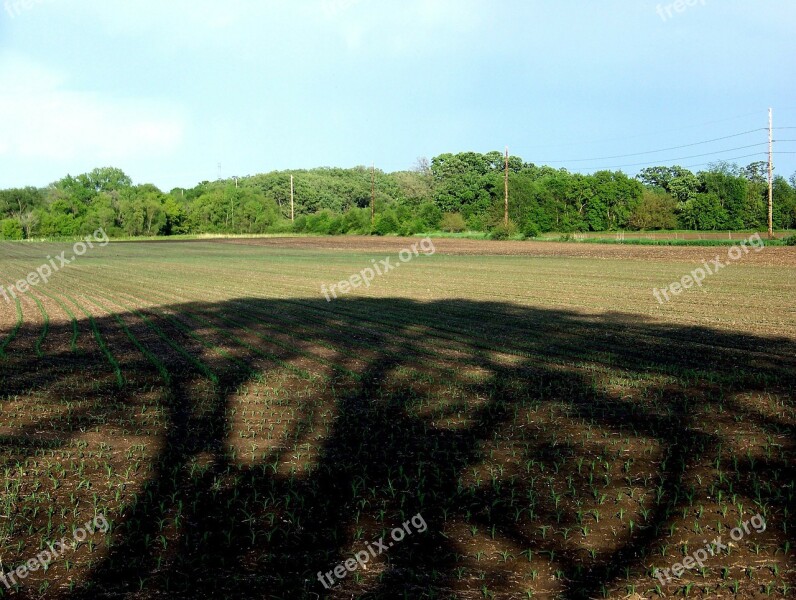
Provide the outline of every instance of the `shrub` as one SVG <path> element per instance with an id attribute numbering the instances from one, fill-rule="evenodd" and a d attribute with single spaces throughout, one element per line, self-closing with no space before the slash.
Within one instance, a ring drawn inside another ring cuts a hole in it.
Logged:
<path id="1" fill-rule="evenodd" d="M 398 204 L 392 211 L 397 223 L 399 231 L 413 219 L 413 213 L 408 206 L 402 204 Z"/>
<path id="2" fill-rule="evenodd" d="M 330 234 L 330 228 L 332 224 L 333 216 L 331 212 L 327 210 L 324 210 L 308 217 L 307 222 L 307 231 L 311 233 L 326 235 Z"/>
<path id="3" fill-rule="evenodd" d="M 23 229 L 20 223 L 14 219 L 6 219 L 1 221 L 0 222 L 0 239 L 9 240 L 22 240 L 24 236 Z"/>
<path id="4" fill-rule="evenodd" d="M 478 214 L 474 214 L 466 217 L 466 226 L 469 231 L 487 231 L 490 229 L 486 224 L 484 217 Z"/>
<path id="5" fill-rule="evenodd" d="M 301 233 L 306 231 L 307 227 L 307 218 L 305 215 L 301 215 L 297 217 L 293 223 L 293 231 L 297 233 Z"/>
<path id="6" fill-rule="evenodd" d="M 391 213 L 376 216 L 375 224 L 373 230 L 373 234 L 381 236 L 387 235 L 398 232 L 398 223 Z"/>
<path id="7" fill-rule="evenodd" d="M 342 233 L 349 233 L 362 234 L 370 232 L 370 218 L 369 211 L 362 209 L 354 208 L 346 212 L 342 220 Z"/>
<path id="8" fill-rule="evenodd" d="M 399 231 L 399 235 L 403 237 L 408 237 L 419 233 L 423 233 L 426 229 L 424 223 L 419 219 L 415 219 L 401 225 Z"/>
<path id="9" fill-rule="evenodd" d="M 289 220 L 282 219 L 280 218 L 267 228 L 267 233 L 276 234 L 287 234 L 296 231 L 294 227 L 294 223 Z"/>
<path id="10" fill-rule="evenodd" d="M 528 222 L 525 226 L 522 231 L 524 238 L 529 239 L 535 238 L 541 236 L 541 230 L 538 225 L 532 222 Z"/>
<path id="11" fill-rule="evenodd" d="M 342 216 L 333 216 L 329 223 L 328 230 L 329 235 L 340 235 L 343 231 L 343 220 Z"/>
<path id="12" fill-rule="evenodd" d="M 490 239 L 495 240 L 507 240 L 517 234 L 517 228 L 513 221 L 509 220 L 508 225 L 502 223 L 493 228 L 490 234 Z"/>
<path id="13" fill-rule="evenodd" d="M 796 235 L 792 235 L 784 239 L 784 241 L 785 245 L 790 246 L 796 246 Z"/>
<path id="14" fill-rule="evenodd" d="M 465 220 L 460 213 L 447 213 L 442 218 L 440 225 L 440 230 L 451 233 L 459 233 L 465 231 L 467 227 Z"/>
<path id="15" fill-rule="evenodd" d="M 433 231 L 439 229 L 443 218 L 443 213 L 434 203 L 424 203 L 420 205 L 418 212 L 419 218 L 423 224 L 423 231 Z"/>

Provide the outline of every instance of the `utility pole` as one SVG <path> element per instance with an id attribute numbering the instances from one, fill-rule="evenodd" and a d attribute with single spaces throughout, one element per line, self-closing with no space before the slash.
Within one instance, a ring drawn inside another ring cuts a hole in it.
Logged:
<path id="1" fill-rule="evenodd" d="M 235 202 L 235 198 L 234 196 L 231 200 L 231 227 L 234 234 L 234 212 Z M 233 176 L 235 183 L 236 191 L 238 188 L 238 178 L 237 176 Z"/>
<path id="2" fill-rule="evenodd" d="M 508 185 L 509 181 L 509 149 L 507 145 L 505 155 L 505 178 L 504 182 L 505 200 L 505 207 L 504 224 L 506 228 L 508 228 L 509 222 L 509 189 Z"/>
<path id="3" fill-rule="evenodd" d="M 295 221 L 294 204 L 294 177 L 292 174 L 290 177 L 290 187 L 291 209 L 291 221 L 293 222 Z"/>
<path id="4" fill-rule="evenodd" d="M 768 229 L 769 239 L 774 239 L 773 224 L 773 174 L 774 170 L 773 159 L 773 109 L 769 107 L 769 150 L 768 181 L 769 185 L 768 194 Z"/>
<path id="5" fill-rule="evenodd" d="M 375 225 L 375 161 L 372 166 L 372 177 L 371 181 L 372 185 L 371 204 L 371 227 L 373 228 Z"/>

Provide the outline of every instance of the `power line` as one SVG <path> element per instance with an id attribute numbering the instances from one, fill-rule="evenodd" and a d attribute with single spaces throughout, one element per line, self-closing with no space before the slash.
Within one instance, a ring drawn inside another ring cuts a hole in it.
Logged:
<path id="1" fill-rule="evenodd" d="M 709 140 L 688 144 L 655 150 L 629 154 L 583 159 L 576 159 L 552 161 L 539 161 L 545 164 L 556 164 L 578 162 L 591 162 L 605 160 L 609 160 L 639 156 L 669 151 L 697 146 L 747 135 L 761 131 L 766 131 L 762 128 L 755 129 L 743 132 Z"/>
<path id="2" fill-rule="evenodd" d="M 756 153 L 742 156 L 724 159 L 722 162 L 728 163 L 739 160 L 757 157 L 765 157 L 765 153 Z M 693 164 L 684 166 L 683 168 L 688 169 L 696 168 L 697 167 L 708 166 L 715 163 L 717 161 L 710 161 L 705 163 Z"/>
<path id="3" fill-rule="evenodd" d="M 716 120 L 675 129 L 670 129 L 663 131 L 658 131 L 628 136 L 598 140 L 586 141 L 581 141 L 545 146 L 542 148 L 552 148 L 576 146 L 581 146 L 585 144 L 596 144 L 621 141 L 677 132 L 695 129 L 700 129 L 707 126 L 736 120 L 750 116 L 762 114 L 760 110 L 756 110 L 751 112 L 723 119 Z"/>
<path id="4" fill-rule="evenodd" d="M 676 162 L 682 160 L 687 160 L 693 158 L 698 158 L 713 155 L 756 147 L 763 145 L 767 145 L 767 142 L 753 144 L 729 149 L 694 155 L 668 159 L 660 159 L 659 162 L 666 163 Z M 646 162 L 640 163 L 610 166 L 601 167 L 601 169 L 619 169 L 627 167 L 645 166 L 650 164 L 647 160 Z"/>

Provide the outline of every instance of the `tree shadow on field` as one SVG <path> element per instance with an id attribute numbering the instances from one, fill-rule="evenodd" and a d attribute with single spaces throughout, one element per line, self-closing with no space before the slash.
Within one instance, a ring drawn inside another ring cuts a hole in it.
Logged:
<path id="1" fill-rule="evenodd" d="M 155 469 L 128 512 L 110 517 L 118 524 L 114 544 L 68 597 L 304 598 L 365 596 L 370 598 L 473 597 L 521 597 L 525 590 L 565 598 L 592 598 L 636 581 L 651 589 L 656 583 L 646 572 L 653 563 L 666 568 L 678 559 L 660 557 L 659 546 L 671 542 L 671 525 L 687 537 L 700 504 L 706 509 L 698 539 L 712 536 L 721 505 L 714 499 L 718 490 L 768 514 L 769 532 L 757 540 L 769 554 L 793 538 L 792 499 L 796 472 L 793 453 L 796 344 L 790 339 L 774 339 L 659 323 L 624 314 L 593 315 L 460 300 L 423 303 L 400 299 L 339 301 L 242 299 L 223 303 L 193 303 L 164 307 L 128 324 L 130 331 L 172 374 L 163 386 L 167 423 Z M 427 525 L 327 590 L 317 579 L 418 513 Z M 158 329 L 219 377 L 200 411 L 193 388 L 204 375 L 156 334 Z M 100 330 L 122 348 L 125 337 L 113 319 L 97 319 Z M 246 461 L 232 447 L 248 438 L 259 447 L 256 460 Z M 221 343 L 216 326 L 227 333 L 224 355 L 209 353 L 196 338 Z M 57 385 L 58 371 L 35 370 L 37 390 Z M 155 369 L 130 348 L 136 370 Z M 240 425 L 241 414 L 260 419 L 261 428 Z M 313 371 L 328 377 L 323 383 L 304 380 Z M 744 559 L 743 548 L 732 554 L 733 565 Z M 28 426 L 26 432 L 48 426 L 46 422 Z"/>

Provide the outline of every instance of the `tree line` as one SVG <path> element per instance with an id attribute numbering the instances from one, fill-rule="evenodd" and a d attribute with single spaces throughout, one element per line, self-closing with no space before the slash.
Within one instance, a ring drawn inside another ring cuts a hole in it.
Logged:
<path id="1" fill-rule="evenodd" d="M 177 188 L 165 193 L 152 184 L 135 184 L 121 169 L 108 167 L 61 179 L 44 188 L 31 187 L 0 190 L 0 240 L 73 237 L 104 229 L 111 237 L 166 236 L 184 234 L 244 234 L 285 233 L 407 235 L 437 231 L 460 232 L 464 231 L 491 232 L 496 238 L 519 234 L 532 237 L 548 232 L 566 233 L 625 230 L 719 230 L 766 229 L 768 216 L 767 164 L 758 161 L 745 167 L 720 162 L 696 173 L 681 167 L 649 167 L 633 178 L 620 171 L 599 171 L 592 174 L 581 174 L 525 162 L 520 157 L 509 158 L 510 226 L 504 224 L 504 158 L 499 152 L 481 153 L 467 152 L 420 159 L 412 170 L 389 173 L 364 167 L 277 171 L 230 180 L 204 181 L 189 189 Z M 796 173 L 788 180 L 778 175 L 774 181 L 774 226 L 778 229 L 796 229 Z M 371 221 L 371 196 L 375 178 L 375 220 Z M 293 176 L 295 221 L 291 220 L 291 176 Z"/>

